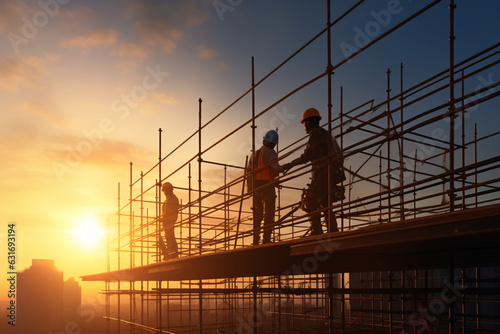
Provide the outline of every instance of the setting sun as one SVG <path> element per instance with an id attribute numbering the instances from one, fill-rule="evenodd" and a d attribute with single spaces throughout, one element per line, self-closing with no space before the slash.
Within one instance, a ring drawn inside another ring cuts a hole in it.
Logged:
<path id="1" fill-rule="evenodd" d="M 76 224 L 76 227 L 73 233 L 77 241 L 82 245 L 86 247 L 92 247 L 98 244 L 104 231 L 100 227 L 95 218 L 91 217 L 81 218 Z"/>

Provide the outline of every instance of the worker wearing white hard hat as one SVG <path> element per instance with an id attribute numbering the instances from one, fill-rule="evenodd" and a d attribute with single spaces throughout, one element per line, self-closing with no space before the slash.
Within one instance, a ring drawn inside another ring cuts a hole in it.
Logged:
<path id="1" fill-rule="evenodd" d="M 267 243 L 271 242 L 272 226 L 274 223 L 276 191 L 275 190 L 276 183 L 274 182 L 276 177 L 279 173 L 283 172 L 283 168 L 278 164 L 278 156 L 274 148 L 279 143 L 279 137 L 277 131 L 273 130 L 269 130 L 263 138 L 263 145 L 255 152 L 251 156 L 246 169 L 248 177 L 247 182 L 249 192 L 255 190 L 253 194 L 253 224 L 254 228 L 253 239 L 253 245 L 258 245 L 260 240 L 260 233 L 262 229 L 261 223 L 264 219 L 263 234 L 263 243 Z"/>

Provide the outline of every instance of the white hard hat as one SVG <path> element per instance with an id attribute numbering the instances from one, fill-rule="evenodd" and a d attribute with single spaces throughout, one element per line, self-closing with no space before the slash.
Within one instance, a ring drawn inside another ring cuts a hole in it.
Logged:
<path id="1" fill-rule="evenodd" d="M 274 144 L 278 144 L 279 140 L 279 136 L 277 132 L 274 130 L 269 130 L 265 135 L 263 138 L 266 141 Z"/>

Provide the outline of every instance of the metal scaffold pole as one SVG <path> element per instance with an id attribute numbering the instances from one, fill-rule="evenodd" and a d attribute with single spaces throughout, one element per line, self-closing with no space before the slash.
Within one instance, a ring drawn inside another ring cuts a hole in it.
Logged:
<path id="1" fill-rule="evenodd" d="M 254 60 L 254 56 L 251 59 L 251 84 L 252 88 L 251 92 L 252 102 L 251 106 L 252 112 L 252 154 L 255 157 L 255 102 L 255 95 Z M 257 320 L 258 315 L 257 312 L 257 277 L 253 275 L 253 281 L 252 285 L 253 293 L 253 317 L 252 321 L 253 327 L 253 333 L 256 334 L 258 333 Z M 253 158 L 252 171 L 256 169 L 257 165 L 257 159 Z M 252 178 L 252 190 L 255 191 L 255 173 Z M 255 232 L 256 227 L 255 222 L 253 226 L 254 229 L 253 234 L 259 233 L 261 227 Z M 257 238 L 253 237 L 254 243 Z M 255 214 L 254 217 L 255 220 Z"/>
<path id="2" fill-rule="evenodd" d="M 121 267 L 121 220 L 120 222 L 121 213 L 120 198 L 121 200 L 120 191 L 120 183 L 118 183 L 118 199 L 117 224 L 117 267 L 119 271 Z M 117 284 L 117 310 L 118 318 L 121 318 L 121 294 L 120 292 L 121 288 L 121 284 L 119 279 L 116 284 Z M 118 325 L 118 334 L 121 334 L 121 322 L 118 322 L 117 327 Z"/>
<path id="3" fill-rule="evenodd" d="M 353 18 L 371 2 L 360 0 L 341 14 L 330 0 L 326 0 L 326 27 L 276 67 L 256 81 L 255 60 L 251 56 L 251 87 L 209 120 L 202 121 L 202 99 L 185 115 L 198 113 L 198 124 L 180 145 L 162 154 L 162 129 L 158 129 L 158 160 L 152 158 L 154 166 L 134 179 L 132 161 L 130 165 L 129 195 L 124 203 L 119 182 L 116 227 L 108 226 L 118 236 L 107 234 L 106 272 L 82 277 L 84 281 L 104 281 L 106 333 L 236 333 L 242 331 L 256 334 L 279 333 L 414 332 L 487 332 L 500 323 L 495 311 L 499 303 L 500 275 L 495 271 L 500 265 L 500 228 L 497 223 L 500 218 L 500 157 L 494 149 L 500 132 L 485 120 L 495 108 L 499 81 L 474 90 L 477 78 L 499 69 L 500 43 L 470 55 L 454 52 L 455 1 L 433 1 L 402 12 L 394 24 L 386 27 L 359 48 L 335 63 L 336 24 Z M 408 88 L 406 74 L 415 72 L 414 61 L 407 70 L 400 61 L 399 86 L 391 77 L 391 71 L 385 64 L 375 79 L 356 72 L 345 84 L 360 74 L 363 86 L 343 86 L 351 61 L 366 61 L 371 48 L 394 33 L 407 33 L 400 27 L 418 22 L 428 11 L 442 18 L 449 14 L 449 42 L 443 40 L 440 56 L 447 63 Z M 341 184 L 347 193 L 340 201 L 328 190 L 328 208 L 320 215 L 329 223 L 321 236 L 308 235 L 310 214 L 300 194 L 316 171 L 316 157 L 309 158 L 313 134 L 295 130 L 299 122 L 290 122 L 311 99 L 313 89 L 323 107 L 323 127 L 339 144 L 346 179 L 335 185 L 336 152 L 328 148 L 328 181 L 324 180 L 325 190 Z M 253 193 L 244 186 L 255 189 L 250 169 L 257 169 L 257 159 L 248 160 L 248 149 L 253 156 L 260 148 L 257 124 L 283 130 L 277 161 L 282 165 L 303 156 L 310 159 L 278 177 L 272 241 L 263 245 L 253 241 L 260 231 L 253 217 Z M 181 256 L 165 260 L 158 243 L 164 239 L 161 183 L 174 180 L 179 206 L 174 235 Z M 273 74 L 295 64 L 290 61 L 307 49 L 321 61 L 311 65 L 310 77 L 300 82 L 286 81 L 288 91 L 270 101 L 270 86 L 281 80 Z M 246 154 L 245 167 L 207 159 L 211 156 L 241 162 Z M 291 103 L 296 109 L 281 114 L 276 106 Z M 198 162 L 198 190 L 195 185 L 192 164 Z M 262 103 L 256 104 L 257 86 L 263 93 Z M 231 114 L 218 124 L 214 121 L 229 110 Z M 324 1 L 317 16 L 324 22 Z M 460 292 L 442 290 L 450 284 Z M 461 85 L 461 91 L 455 96 L 454 85 Z M 337 83 L 341 94 L 332 96 Z M 236 117 L 245 118 L 230 128 Z M 455 64 L 455 56 L 466 59 Z"/>
<path id="4" fill-rule="evenodd" d="M 449 119 L 449 170 L 449 207 L 450 211 L 455 211 L 455 176 L 454 171 L 455 165 L 454 161 L 455 155 L 455 110 L 454 79 L 455 66 L 454 57 L 454 42 L 455 38 L 454 33 L 454 12 L 456 7 L 454 1 L 455 0 L 450 0 L 449 7 L 449 27 L 450 31 L 449 40 L 449 106 L 447 111 Z"/>
<path id="5" fill-rule="evenodd" d="M 159 250 L 159 246 L 162 242 L 162 224 L 160 218 L 162 214 L 162 207 L 161 209 L 162 201 L 161 192 L 162 174 L 162 170 L 161 166 L 162 162 L 162 133 L 163 131 L 160 127 L 158 130 L 158 183 L 155 187 L 157 194 L 157 216 L 156 229 L 158 244 L 156 254 L 157 252 L 157 262 L 161 262 L 161 253 Z M 161 329 L 163 324 L 162 317 L 162 296 L 161 292 L 162 286 L 162 281 L 157 281 L 157 287 L 158 291 L 157 296 L 157 324 L 159 329 Z"/>
<path id="6" fill-rule="evenodd" d="M 202 161 L 203 163 L 202 156 L 202 100 L 203 99 L 199 98 L 199 117 L 198 140 L 199 138 L 198 147 L 198 195 L 199 227 L 199 255 L 203 254 L 202 253 Z M 203 307 L 202 280 L 199 280 L 199 330 L 200 334 L 204 333 L 203 332 Z"/>
<path id="7" fill-rule="evenodd" d="M 129 246 L 130 268 L 134 267 L 134 229 L 133 206 L 133 164 L 134 163 L 130 162 L 130 166 L 129 195 Z M 135 296 L 131 294 L 129 296 L 129 312 L 130 322 L 133 323 L 135 322 L 133 317 L 134 313 L 134 304 Z M 130 291 L 133 291 L 135 283 L 130 281 L 129 285 Z M 134 325 L 131 325 L 129 329 L 131 334 L 134 329 Z"/>

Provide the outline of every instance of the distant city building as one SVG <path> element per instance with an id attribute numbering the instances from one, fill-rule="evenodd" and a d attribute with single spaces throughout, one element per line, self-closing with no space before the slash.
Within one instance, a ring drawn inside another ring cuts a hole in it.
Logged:
<path id="1" fill-rule="evenodd" d="M 78 308 L 81 302 L 81 289 L 78 284 L 74 279 L 70 279 L 64 283 L 63 276 L 63 272 L 58 270 L 54 264 L 54 260 L 47 260 L 33 259 L 31 267 L 23 271 L 18 273 L 18 292 L 17 296 L 18 312 L 18 317 L 16 323 L 17 333 L 48 333 L 56 334 L 64 331 L 64 326 L 67 321 L 74 319 Z"/>
<path id="2" fill-rule="evenodd" d="M 64 322 L 70 321 L 74 321 L 79 318 L 78 310 L 80 309 L 81 303 L 81 288 L 74 278 L 70 278 L 64 282 L 63 297 L 63 318 Z"/>

